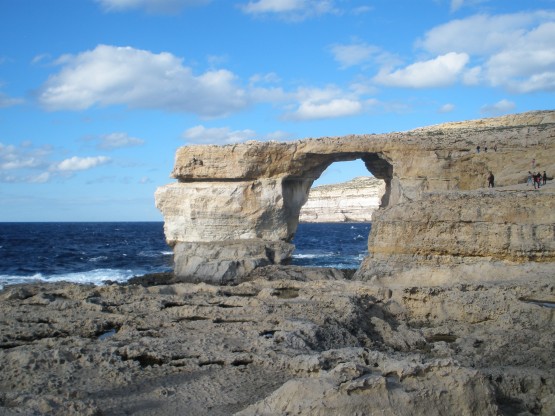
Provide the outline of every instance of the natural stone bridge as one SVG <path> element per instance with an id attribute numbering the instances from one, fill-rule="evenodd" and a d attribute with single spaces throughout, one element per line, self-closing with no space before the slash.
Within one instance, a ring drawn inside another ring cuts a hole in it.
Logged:
<path id="1" fill-rule="evenodd" d="M 486 186 L 488 171 L 495 172 L 497 185 L 510 185 L 525 181 L 532 158 L 536 160 L 538 169 L 554 171 L 555 112 L 544 111 L 467 122 L 451 123 L 398 133 L 363 135 L 300 140 L 293 142 L 252 142 L 222 146 L 188 146 L 178 149 L 172 175 L 178 182 L 161 187 L 156 191 L 156 204 L 164 215 L 166 240 L 174 249 L 175 276 L 187 281 L 202 281 L 221 284 L 239 282 L 257 267 L 287 262 L 294 248 L 291 243 L 297 228 L 300 209 L 307 199 L 312 184 L 331 163 L 360 159 L 374 176 L 385 181 L 386 190 L 369 239 L 369 255 L 356 275 L 362 279 L 402 270 L 409 262 L 429 265 L 466 262 L 483 258 L 516 261 L 533 259 L 553 260 L 555 256 L 553 195 L 547 193 L 522 199 L 529 208 L 517 218 L 513 213 L 522 211 L 512 197 L 497 198 L 497 194 L 468 192 Z M 551 211 L 541 213 L 542 220 L 529 220 L 540 209 Z M 491 230 L 476 230 L 479 224 L 489 226 Z M 529 233 L 533 238 L 518 238 L 523 233 Z M 476 146 L 489 151 L 477 153 Z M 492 239 L 491 232 L 495 232 L 498 239 Z"/>

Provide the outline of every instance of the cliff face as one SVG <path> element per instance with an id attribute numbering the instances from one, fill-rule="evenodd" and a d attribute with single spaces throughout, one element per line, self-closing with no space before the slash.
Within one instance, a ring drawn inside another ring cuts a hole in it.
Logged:
<path id="1" fill-rule="evenodd" d="M 551 177 L 555 171 L 555 111 L 538 111 L 502 117 L 432 126 L 405 132 L 310 139 L 293 142 L 253 142 L 224 146 L 186 146 L 177 151 L 173 173 L 178 182 L 159 188 L 156 193 L 156 204 L 164 215 L 166 240 L 174 249 L 175 272 L 183 280 L 217 283 L 238 283 L 254 268 L 286 262 L 293 250 L 292 240 L 298 224 L 301 208 L 307 202 L 312 183 L 334 162 L 361 159 L 371 174 L 385 183 L 381 208 L 373 219 L 368 249 L 370 254 L 357 273 L 356 278 L 369 279 L 419 267 L 451 266 L 455 264 L 486 263 L 493 259 L 502 262 L 555 261 L 555 248 L 548 242 L 554 240 L 552 220 L 544 222 L 534 208 L 542 205 L 546 211 L 553 211 L 553 199 L 544 187 L 535 198 L 522 198 L 520 192 L 533 190 L 525 185 L 529 170 L 546 172 Z M 494 172 L 496 188 L 484 197 L 479 190 L 487 186 L 488 172 Z M 503 223 L 497 223 L 496 216 L 503 214 Z M 514 184 L 525 189 L 511 189 Z"/>
<path id="2" fill-rule="evenodd" d="M 311 189 L 306 203 L 301 209 L 299 219 L 300 222 L 370 222 L 372 218 L 372 214 L 380 207 L 381 199 L 385 192 L 385 181 L 371 177 L 357 177 L 350 181 L 336 184 L 318 186 Z"/>

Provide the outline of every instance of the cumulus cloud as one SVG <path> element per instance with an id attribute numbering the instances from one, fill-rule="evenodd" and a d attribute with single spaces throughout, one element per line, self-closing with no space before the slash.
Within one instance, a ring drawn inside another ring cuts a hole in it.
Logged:
<path id="1" fill-rule="evenodd" d="M 341 68 L 346 68 L 364 63 L 369 62 L 374 55 L 380 52 L 380 48 L 361 42 L 346 44 L 336 44 L 331 46 L 330 49 L 336 61 L 340 64 Z"/>
<path id="2" fill-rule="evenodd" d="M 228 127 L 210 128 L 201 125 L 197 125 L 183 132 L 182 137 L 190 143 L 205 144 L 222 144 L 235 143 L 253 139 L 256 137 L 256 133 L 252 130 L 248 129 L 242 130 L 232 130 Z"/>
<path id="3" fill-rule="evenodd" d="M 493 116 L 497 116 L 508 113 L 516 108 L 515 103 L 510 101 L 506 99 L 503 99 L 494 104 L 488 105 L 483 106 L 479 111 L 483 114 Z"/>
<path id="4" fill-rule="evenodd" d="M 187 7 L 202 5 L 210 2 L 212 0 L 95 0 L 107 11 L 112 12 L 125 11 L 135 9 L 143 9 L 151 13 L 175 13 Z"/>
<path id="5" fill-rule="evenodd" d="M 335 87 L 331 86 L 323 89 L 311 88 L 302 88 L 297 93 L 298 106 L 294 111 L 289 113 L 286 117 L 295 120 L 308 120 L 344 117 L 358 114 L 362 112 L 364 107 L 358 96 L 354 94 L 349 94 Z"/>
<path id="6" fill-rule="evenodd" d="M 52 146 L 46 145 L 39 147 L 34 146 L 32 142 L 24 142 L 18 145 L 0 143 L 0 182 L 25 183 L 42 183 L 47 182 L 55 177 L 67 177 L 72 176 L 73 172 L 87 170 L 104 164 L 111 163 L 111 159 L 105 156 L 81 157 L 76 156 L 62 160 L 61 162 L 55 162 L 51 161 L 53 150 Z"/>
<path id="7" fill-rule="evenodd" d="M 182 136 L 188 143 L 195 144 L 228 144 L 242 142 L 250 140 L 268 141 L 273 140 L 283 141 L 292 139 L 291 134 L 283 131 L 276 131 L 265 134 L 258 134 L 254 131 L 249 129 L 241 130 L 233 130 L 228 127 L 206 127 L 202 125 L 198 125 L 184 131 Z"/>
<path id="8" fill-rule="evenodd" d="M 188 112 L 207 117 L 224 116 L 242 109 L 250 104 L 247 92 L 236 85 L 237 80 L 234 74 L 226 70 L 212 70 L 199 75 L 194 75 L 191 69 L 182 64 L 182 60 L 169 53 L 162 52 L 158 54 L 129 47 L 118 47 L 106 45 L 99 45 L 93 50 L 86 51 L 76 55 L 64 55 L 56 61 L 61 67 L 60 72 L 50 77 L 38 92 L 38 100 L 47 110 L 82 110 L 97 105 L 104 106 L 122 104 L 135 108 L 153 108 L 179 112 Z"/>
<path id="9" fill-rule="evenodd" d="M 144 144 L 144 140 L 130 136 L 126 133 L 120 132 L 112 133 L 100 136 L 98 140 L 98 148 L 108 150 L 119 148 L 138 146 Z"/>
<path id="10" fill-rule="evenodd" d="M 11 145 L 5 145 L 0 142 L 0 170 L 14 170 L 28 168 L 38 168 L 45 165 L 45 157 L 49 155 L 52 150 L 48 145 L 40 148 L 33 148 L 31 143 L 27 142 L 19 146 Z"/>
<path id="11" fill-rule="evenodd" d="M 432 53 L 441 53 L 454 52 L 467 54 L 479 63 L 464 77 L 467 84 L 483 83 L 495 87 L 502 87 L 514 92 L 524 93 L 536 91 L 555 91 L 555 50 L 552 43 L 555 38 L 555 11 L 536 11 L 492 16 L 483 14 L 452 21 L 428 31 L 418 45 Z"/>
<path id="12" fill-rule="evenodd" d="M 258 0 L 249 2 L 240 6 L 244 13 L 254 15 L 275 15 L 286 20 L 299 21 L 306 19 L 310 17 L 325 14 L 339 12 L 334 6 L 334 0 Z"/>
<path id="13" fill-rule="evenodd" d="M 52 170 L 57 171 L 63 172 L 72 171 L 79 171 L 86 170 L 102 165 L 109 163 L 111 159 L 105 156 L 85 157 L 79 157 L 75 156 L 64 160 L 52 166 Z"/>
<path id="14" fill-rule="evenodd" d="M 380 84 L 388 86 L 401 87 L 422 88 L 441 87 L 451 85 L 459 79 L 463 70 L 470 57 L 465 53 L 457 53 L 451 52 L 427 61 L 417 62 L 406 67 L 392 71 L 384 67 L 374 78 L 374 81 Z"/>

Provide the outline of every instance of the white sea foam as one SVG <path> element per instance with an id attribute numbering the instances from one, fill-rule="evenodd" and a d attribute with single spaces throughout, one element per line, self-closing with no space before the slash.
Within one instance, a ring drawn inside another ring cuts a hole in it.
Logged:
<path id="1" fill-rule="evenodd" d="M 331 257 L 335 255 L 334 253 L 310 253 L 302 254 L 298 253 L 300 254 L 293 254 L 292 256 L 293 258 L 302 259 L 320 258 L 325 257 Z"/>
<path id="2" fill-rule="evenodd" d="M 159 255 L 166 256 L 173 255 L 173 252 L 171 251 L 158 251 L 153 250 L 149 251 L 142 251 L 137 254 L 142 257 L 146 257 L 155 258 L 161 256 Z"/>
<path id="3" fill-rule="evenodd" d="M 100 285 L 108 281 L 124 282 L 134 276 L 144 274 L 144 272 L 128 270 L 104 269 L 96 269 L 91 271 L 81 272 L 77 272 L 55 275 L 46 276 L 40 273 L 28 276 L 0 275 L 0 290 L 6 285 L 26 283 L 43 282 L 59 282 L 64 281 L 82 284 L 91 284 Z"/>
<path id="4" fill-rule="evenodd" d="M 106 256 L 97 256 L 99 257 L 94 257 L 88 260 L 91 262 L 96 262 L 104 260 L 106 260 L 109 258 Z"/>

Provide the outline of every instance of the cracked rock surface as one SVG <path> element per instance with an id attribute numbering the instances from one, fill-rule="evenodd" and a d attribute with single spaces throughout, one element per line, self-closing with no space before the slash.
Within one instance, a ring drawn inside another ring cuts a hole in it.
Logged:
<path id="1" fill-rule="evenodd" d="M 178 283 L 144 286 L 138 284 L 91 286 L 63 283 L 9 286 L 0 292 L 0 415 L 45 414 L 70 415 L 231 415 L 334 415 L 341 414 L 420 415 L 555 415 L 555 330 L 554 319 L 555 285 L 552 273 L 539 271 L 533 278 L 482 283 L 456 283 L 433 286 L 402 284 L 387 287 L 376 283 L 347 280 L 339 270 L 269 266 L 256 271 L 240 285 L 221 287 L 204 284 Z"/>

